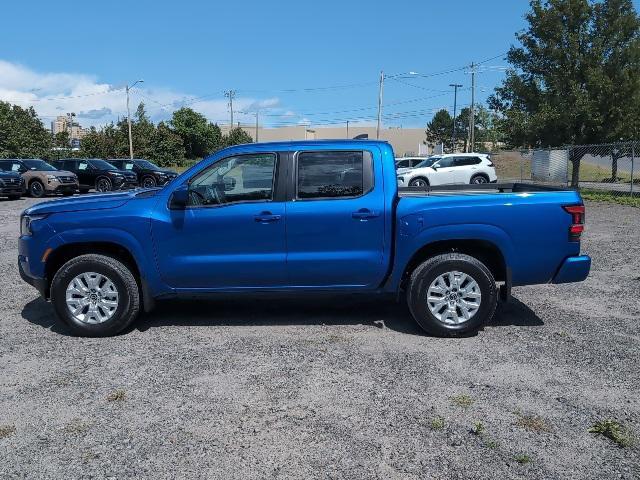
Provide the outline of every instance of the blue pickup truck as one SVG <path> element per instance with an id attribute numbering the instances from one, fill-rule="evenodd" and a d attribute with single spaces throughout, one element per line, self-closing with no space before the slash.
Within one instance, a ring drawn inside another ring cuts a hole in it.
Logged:
<path id="1" fill-rule="evenodd" d="M 398 188 L 393 149 L 383 141 L 337 140 L 237 145 L 215 153 L 162 187 L 49 201 L 27 208 L 21 217 L 18 264 L 22 278 L 51 301 L 57 314 L 77 335 L 102 336 L 117 334 L 133 322 L 142 310 L 151 312 L 157 299 L 231 292 L 360 292 L 405 297 L 416 321 L 428 333 L 441 336 L 466 334 L 477 330 L 492 318 L 499 298 L 507 300 L 512 286 L 583 281 L 588 276 L 591 258 L 580 254 L 580 236 L 584 227 L 584 206 L 577 191 L 518 184 Z"/>

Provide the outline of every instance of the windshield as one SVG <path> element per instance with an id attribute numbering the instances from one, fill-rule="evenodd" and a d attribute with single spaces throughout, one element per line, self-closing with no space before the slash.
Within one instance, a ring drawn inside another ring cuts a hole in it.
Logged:
<path id="1" fill-rule="evenodd" d="M 441 157 L 431 157 L 424 160 L 417 165 L 416 168 L 420 168 L 429 167 L 439 160 L 440 160 Z"/>
<path id="2" fill-rule="evenodd" d="M 161 170 L 158 166 L 151 162 L 146 160 L 135 160 L 135 163 L 138 167 L 146 169 L 157 170 Z"/>
<path id="3" fill-rule="evenodd" d="M 24 165 L 30 170 L 51 171 L 56 171 L 57 169 L 43 160 L 36 159 L 34 160 L 23 160 Z"/>
<path id="4" fill-rule="evenodd" d="M 117 170 L 117 168 L 111 164 L 103 160 L 97 159 L 92 159 L 90 162 L 91 166 L 97 169 L 104 170 Z"/>

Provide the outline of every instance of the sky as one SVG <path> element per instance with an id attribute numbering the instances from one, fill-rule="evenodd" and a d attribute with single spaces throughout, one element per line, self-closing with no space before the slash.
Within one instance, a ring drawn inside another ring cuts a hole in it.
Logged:
<path id="1" fill-rule="evenodd" d="M 274 1 L 116 0 L 97 2 L 68 0 L 64 2 L 41 1 L 3 2 L 2 15 L 5 19 L 0 30 L 0 99 L 24 106 L 33 105 L 47 127 L 54 116 L 74 111 L 81 126 L 98 126 L 126 116 L 125 85 L 145 79 L 131 90 L 132 111 L 141 100 L 154 121 L 170 118 L 172 111 L 186 105 L 220 124 L 229 124 L 229 111 L 224 91 L 235 90 L 234 122 L 253 123 L 258 109 L 260 125 L 270 126 L 305 124 L 316 126 L 346 123 L 375 125 L 380 70 L 387 76 L 384 87 L 384 127 L 424 127 L 438 108 L 453 109 L 453 83 L 463 84 L 458 95 L 458 110 L 471 102 L 469 63 L 484 61 L 476 77 L 476 99 L 483 103 L 504 75 L 504 55 L 515 41 L 515 33 L 525 27 L 526 0 L 428 0 L 362 1 L 358 0 Z"/>

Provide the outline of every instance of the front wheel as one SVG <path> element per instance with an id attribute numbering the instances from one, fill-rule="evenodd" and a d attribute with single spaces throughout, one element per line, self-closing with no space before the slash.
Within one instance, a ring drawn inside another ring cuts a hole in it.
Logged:
<path id="1" fill-rule="evenodd" d="M 30 196 L 35 198 L 39 198 L 43 197 L 45 193 L 45 189 L 43 184 L 39 181 L 35 180 L 30 183 L 29 188 L 29 192 Z"/>
<path id="2" fill-rule="evenodd" d="M 421 177 L 419 177 L 410 181 L 409 186 L 414 187 L 425 187 L 429 186 L 429 181 Z"/>
<path id="3" fill-rule="evenodd" d="M 101 192 L 108 192 L 112 190 L 112 184 L 110 180 L 106 178 L 101 178 L 96 181 L 96 191 Z"/>
<path id="4" fill-rule="evenodd" d="M 475 258 L 464 254 L 450 253 L 435 256 L 427 260 L 416 268 L 410 278 L 407 294 L 408 306 L 415 320 L 427 333 L 438 336 L 447 336 L 473 333 L 490 321 L 494 314 L 497 302 L 497 291 L 494 277 L 486 266 Z"/>
<path id="5" fill-rule="evenodd" d="M 130 269 L 117 259 L 102 255 L 89 254 L 79 256 L 65 263 L 54 276 L 51 286 L 51 299 L 57 314 L 76 335 L 92 337 L 112 336 L 120 332 L 133 322 L 138 315 L 140 308 L 140 296 L 137 282 Z"/>
<path id="6" fill-rule="evenodd" d="M 147 176 L 143 179 L 142 183 L 142 187 L 145 188 L 155 188 L 156 186 L 156 181 L 153 177 Z"/>

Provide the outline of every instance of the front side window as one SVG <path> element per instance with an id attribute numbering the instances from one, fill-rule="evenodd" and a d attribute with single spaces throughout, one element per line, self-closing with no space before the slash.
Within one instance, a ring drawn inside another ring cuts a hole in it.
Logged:
<path id="1" fill-rule="evenodd" d="M 397 168 L 405 168 L 409 167 L 409 161 L 407 160 L 397 161 Z"/>
<path id="2" fill-rule="evenodd" d="M 451 157 L 444 157 L 439 160 L 438 161 L 436 167 L 439 168 L 445 168 L 454 166 L 454 159 Z"/>
<path id="3" fill-rule="evenodd" d="M 234 156 L 221 160 L 192 179 L 189 185 L 189 204 L 194 206 L 211 205 L 221 205 L 238 202 L 257 201 L 268 201 L 272 199 L 274 179 L 276 164 L 276 155 L 272 153 Z"/>
<path id="4" fill-rule="evenodd" d="M 371 187 L 371 156 L 369 152 L 358 151 L 354 152 L 341 151 L 325 152 L 301 152 L 297 158 L 297 198 L 302 199 L 327 198 L 346 198 L 360 196 Z M 364 168 L 366 158 L 368 169 Z M 365 170 L 367 170 L 367 175 L 365 179 Z"/>

